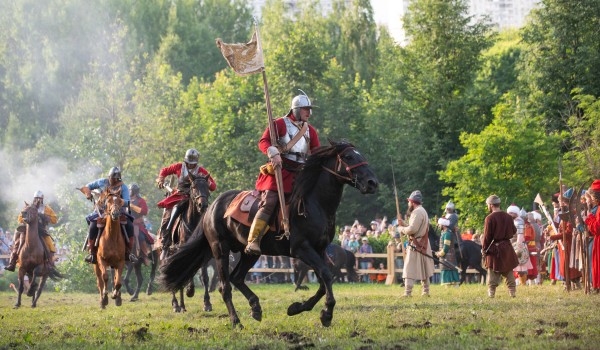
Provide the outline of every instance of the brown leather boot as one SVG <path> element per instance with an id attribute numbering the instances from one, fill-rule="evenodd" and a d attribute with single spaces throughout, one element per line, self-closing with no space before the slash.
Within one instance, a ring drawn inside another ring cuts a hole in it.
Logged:
<path id="1" fill-rule="evenodd" d="M 269 227 L 266 221 L 257 217 L 256 216 L 249 231 L 248 243 L 245 249 L 245 254 L 257 255 L 261 255 L 260 242 L 265 233 Z"/>
<path id="2" fill-rule="evenodd" d="M 125 260 L 134 263 L 138 262 L 138 260 L 136 256 L 132 253 L 135 246 L 135 237 L 133 236 L 129 238 L 129 241 L 127 245 L 126 243 L 126 256 Z"/>
<path id="3" fill-rule="evenodd" d="M 85 262 L 92 264 L 96 264 L 97 262 L 97 249 L 95 246 L 95 240 L 89 238 L 88 243 L 88 247 L 89 255 L 85 258 Z"/>
<path id="4" fill-rule="evenodd" d="M 16 268 L 16 263 L 18 259 L 18 252 L 17 254 L 18 249 L 14 249 L 14 250 L 11 254 L 10 260 L 8 265 L 4 267 L 5 270 L 14 272 Z"/>

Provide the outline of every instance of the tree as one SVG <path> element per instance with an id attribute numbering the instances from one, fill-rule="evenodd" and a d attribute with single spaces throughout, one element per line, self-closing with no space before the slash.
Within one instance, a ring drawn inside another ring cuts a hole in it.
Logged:
<path id="1" fill-rule="evenodd" d="M 579 183 L 594 178 L 600 178 L 600 127 L 600 100 L 594 96 L 581 94 L 582 90 L 578 89 L 574 91 L 573 98 L 577 105 L 577 108 L 572 113 L 568 121 L 569 134 L 571 141 L 572 148 L 565 154 L 567 172 Z"/>
<path id="2" fill-rule="evenodd" d="M 518 98 L 510 93 L 504 96 L 504 100 L 494 108 L 494 121 L 479 134 L 462 133 L 460 140 L 467 153 L 459 159 L 449 162 L 446 168 L 438 174 L 449 185 L 443 188 L 443 194 L 451 197 L 462 213 L 461 217 L 469 219 L 468 227 L 482 227 L 485 216 L 485 199 L 492 194 L 498 195 L 506 205 L 514 203 L 522 207 L 529 207 L 537 193 L 551 193 L 557 178 L 557 172 L 550 169 L 557 169 L 557 163 L 561 138 L 556 134 L 547 135 L 539 119 L 530 116 L 523 110 Z"/>
<path id="3" fill-rule="evenodd" d="M 600 2 L 593 0 L 576 0 L 572 1 L 554 0 L 543 0 L 539 9 L 532 11 L 530 23 L 522 30 L 523 40 L 527 47 L 519 68 L 522 72 L 520 78 L 522 88 L 529 97 L 527 106 L 534 114 L 543 116 L 549 130 L 566 130 L 568 118 L 575 107 L 571 92 L 576 88 L 580 88 L 582 94 L 600 96 L 600 54 L 600 42 L 598 38 L 598 29 L 600 25 Z"/>

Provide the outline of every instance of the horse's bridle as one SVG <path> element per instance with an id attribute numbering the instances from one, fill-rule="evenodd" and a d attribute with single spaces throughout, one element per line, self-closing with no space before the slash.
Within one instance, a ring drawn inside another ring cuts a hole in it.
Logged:
<path id="1" fill-rule="evenodd" d="M 208 183 L 208 176 L 204 177 L 205 176 L 199 176 L 195 178 L 194 179 L 191 184 L 191 188 L 196 190 L 195 192 L 200 193 L 198 194 L 193 196 L 192 199 L 194 201 L 194 205 L 199 206 L 197 208 L 199 212 L 202 212 L 202 210 L 207 208 L 209 199 L 210 193 L 207 195 L 202 194 L 197 188 L 195 184 L 196 179 L 201 178 L 201 181 L 204 181 Z M 202 198 L 206 199 L 203 203 L 201 200 L 199 205 L 197 200 Z M 190 196 L 191 194 L 195 191 L 190 191 Z"/>
<path id="2" fill-rule="evenodd" d="M 346 152 L 351 151 L 355 151 L 355 147 L 349 146 L 337 154 L 336 163 L 334 167 L 335 170 L 330 169 L 326 166 L 322 166 L 323 169 L 332 174 L 338 178 L 349 182 L 353 187 L 357 188 L 357 177 L 352 174 L 352 169 L 365 165 L 369 165 L 366 160 L 356 164 L 350 165 L 343 160 L 342 157 Z M 345 175 L 338 173 L 343 170 L 347 173 Z"/>

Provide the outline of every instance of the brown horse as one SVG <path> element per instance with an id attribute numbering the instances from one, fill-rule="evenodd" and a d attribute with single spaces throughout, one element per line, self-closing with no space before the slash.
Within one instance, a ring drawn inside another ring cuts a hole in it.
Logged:
<path id="1" fill-rule="evenodd" d="M 25 207 L 22 212 L 22 217 L 26 226 L 24 242 L 20 250 L 19 257 L 20 266 L 18 272 L 19 287 L 18 290 L 18 296 L 15 308 L 21 307 L 21 299 L 24 288 L 24 278 L 26 274 L 30 282 L 30 287 L 27 296 L 33 297 L 32 302 L 32 308 L 35 308 L 38 300 L 42 292 L 48 277 L 50 277 L 55 280 L 63 277 L 58 271 L 50 267 L 46 262 L 45 250 L 39 234 L 38 211 L 37 207 L 29 204 L 25 201 Z M 41 276 L 41 281 L 38 288 L 36 282 L 36 278 Z"/>
<path id="2" fill-rule="evenodd" d="M 97 284 L 100 295 L 100 305 L 103 310 L 108 303 L 108 269 L 113 268 L 113 290 L 111 298 L 115 300 L 116 306 L 121 306 L 122 302 L 120 289 L 122 285 L 121 279 L 125 263 L 125 246 L 126 242 L 124 236 L 125 232 L 121 224 L 121 209 L 124 204 L 124 200 L 120 197 L 120 193 L 105 192 L 103 197 L 106 207 L 105 228 L 100 234 L 97 255 L 97 264 L 94 265 L 94 269 L 97 279 Z"/>

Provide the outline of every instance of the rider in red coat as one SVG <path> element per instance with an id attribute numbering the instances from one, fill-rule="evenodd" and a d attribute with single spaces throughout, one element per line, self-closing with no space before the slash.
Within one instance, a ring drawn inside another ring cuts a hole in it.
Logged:
<path id="1" fill-rule="evenodd" d="M 189 197 L 189 190 L 190 186 L 188 174 L 197 175 L 206 175 L 210 173 L 207 170 L 198 164 L 199 156 L 199 152 L 195 149 L 188 149 L 185 154 L 184 161 L 180 163 L 175 163 L 161 170 L 157 179 L 156 178 L 157 186 L 161 189 L 165 187 L 164 180 L 166 176 L 172 175 L 176 175 L 178 179 L 178 183 L 177 188 L 172 191 L 169 196 L 156 205 L 164 209 L 160 230 L 160 235 L 162 238 L 163 251 L 166 252 L 172 243 L 172 236 L 164 233 L 171 232 L 176 218 L 184 209 L 179 203 L 185 202 Z M 208 180 L 210 192 L 216 190 L 217 184 L 210 175 Z"/>
<path id="2" fill-rule="evenodd" d="M 313 107 L 309 98 L 304 94 L 293 98 L 290 110 L 287 115 L 274 121 L 278 141 L 276 146 L 271 143 L 269 127 L 267 127 L 258 143 L 259 149 L 269 157 L 269 163 L 262 167 L 256 183 L 256 189 L 261 192 L 261 200 L 258 211 L 252 223 L 245 252 L 249 254 L 261 255 L 260 241 L 269 228 L 268 224 L 279 202 L 276 181 L 274 174 L 273 167 L 281 167 L 284 191 L 286 195 L 291 194 L 293 184 L 296 174 L 304 164 L 310 152 L 321 145 L 316 130 L 307 122 L 311 116 Z"/>

